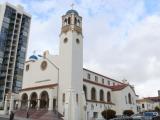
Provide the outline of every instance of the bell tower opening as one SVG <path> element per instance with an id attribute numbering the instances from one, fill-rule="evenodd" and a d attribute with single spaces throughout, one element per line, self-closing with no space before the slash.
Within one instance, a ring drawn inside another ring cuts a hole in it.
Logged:
<path id="1" fill-rule="evenodd" d="M 74 30 L 77 31 L 77 32 L 82 34 L 82 23 L 81 25 L 82 21 L 82 17 L 80 16 L 79 15 L 77 11 L 72 9 L 68 11 L 67 11 L 65 15 L 62 16 L 62 25 L 61 34 L 64 33 L 65 33 L 70 30 Z"/>

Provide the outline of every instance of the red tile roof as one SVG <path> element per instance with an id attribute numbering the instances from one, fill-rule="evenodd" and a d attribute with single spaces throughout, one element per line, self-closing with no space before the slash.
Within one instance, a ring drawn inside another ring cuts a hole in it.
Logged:
<path id="1" fill-rule="evenodd" d="M 124 84 L 111 86 L 105 85 L 104 84 L 95 82 L 90 80 L 84 79 L 83 80 L 83 81 L 89 83 L 99 86 L 111 89 L 113 91 L 118 91 L 123 89 L 128 86 L 130 86 L 128 84 Z"/>
<path id="2" fill-rule="evenodd" d="M 111 91 L 118 91 L 123 89 L 128 86 L 127 84 L 124 84 L 120 85 L 111 86 L 109 87 L 113 90 Z"/>
<path id="3" fill-rule="evenodd" d="M 155 102 L 159 102 L 160 100 L 160 96 L 156 96 L 158 97 L 147 97 L 144 99 L 149 99 Z"/>

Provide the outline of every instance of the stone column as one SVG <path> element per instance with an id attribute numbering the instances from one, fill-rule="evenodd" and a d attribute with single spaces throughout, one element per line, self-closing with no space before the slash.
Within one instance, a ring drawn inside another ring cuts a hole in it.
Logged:
<path id="1" fill-rule="evenodd" d="M 9 112 L 9 114 L 11 110 L 12 112 L 14 108 L 14 96 L 15 95 L 11 94 L 10 103 L 10 107 Z"/>
<path id="2" fill-rule="evenodd" d="M 37 110 L 41 109 L 40 108 L 40 99 L 37 99 Z"/>
<path id="3" fill-rule="evenodd" d="M 4 114 L 7 114 L 8 112 L 7 107 L 8 109 L 8 95 L 6 95 L 5 99 L 4 110 Z"/>
<path id="4" fill-rule="evenodd" d="M 48 110 L 53 110 L 53 97 L 54 99 L 53 95 L 53 91 L 54 93 L 53 89 L 50 89 L 49 94 L 49 103 Z"/>
<path id="5" fill-rule="evenodd" d="M 19 100 L 18 103 L 18 109 L 21 109 L 21 102 L 23 101 Z"/>
<path id="6" fill-rule="evenodd" d="M 30 106 L 30 100 L 28 100 L 28 106 L 27 106 L 29 110 Z"/>
<path id="7" fill-rule="evenodd" d="M 49 105 L 48 110 L 53 110 L 53 97 L 50 97 L 49 100 Z"/>

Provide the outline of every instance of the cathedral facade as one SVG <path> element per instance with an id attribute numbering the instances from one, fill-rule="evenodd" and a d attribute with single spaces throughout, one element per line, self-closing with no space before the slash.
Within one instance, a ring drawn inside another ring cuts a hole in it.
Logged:
<path id="1" fill-rule="evenodd" d="M 134 113 L 137 113 L 137 107 L 136 102 L 137 96 L 134 90 L 134 87 L 127 83 L 118 81 L 103 75 L 84 68 L 83 67 L 83 45 L 82 22 L 82 18 L 77 11 L 73 10 L 68 10 L 66 14 L 62 16 L 62 26 L 60 36 L 60 50 L 59 55 L 52 55 L 47 51 L 44 52 L 43 55 L 38 57 L 34 55 L 31 56 L 28 61 L 26 61 L 25 65 L 22 89 L 17 100 L 18 101 L 18 108 L 25 109 L 30 109 L 28 108 L 37 109 L 44 109 L 53 110 L 59 112 L 63 116 L 64 120 L 89 120 L 93 118 L 97 119 L 102 118 L 101 113 L 104 110 L 108 109 L 112 109 L 116 111 L 117 115 L 122 115 L 123 111 L 129 109 L 134 111 Z"/>

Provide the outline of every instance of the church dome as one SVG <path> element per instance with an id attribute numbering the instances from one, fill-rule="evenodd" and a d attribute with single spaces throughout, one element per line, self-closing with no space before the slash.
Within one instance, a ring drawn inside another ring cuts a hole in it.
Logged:
<path id="1" fill-rule="evenodd" d="M 36 55 L 32 55 L 28 58 L 31 60 L 38 60 L 38 57 Z"/>
<path id="2" fill-rule="evenodd" d="M 68 10 L 66 13 L 66 15 L 74 13 L 76 15 L 78 15 L 78 12 L 76 10 L 70 9 L 72 10 Z"/>

